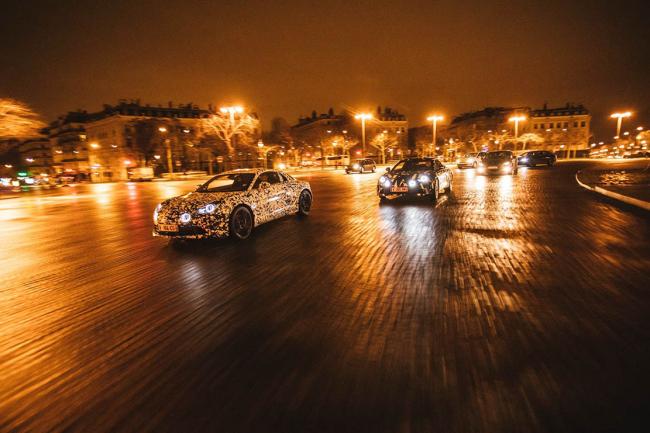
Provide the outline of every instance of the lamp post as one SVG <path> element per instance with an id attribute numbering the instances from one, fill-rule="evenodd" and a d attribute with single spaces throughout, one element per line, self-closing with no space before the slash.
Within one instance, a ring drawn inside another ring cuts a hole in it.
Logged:
<path id="1" fill-rule="evenodd" d="M 518 130 L 519 122 L 522 122 L 526 120 L 525 116 L 520 115 L 518 116 L 513 116 L 509 118 L 509 122 L 514 122 L 515 126 L 515 150 L 517 150 L 517 143 L 516 141 L 518 137 Z"/>
<path id="2" fill-rule="evenodd" d="M 356 115 L 355 114 L 355 119 L 360 119 L 362 124 L 362 149 L 363 155 L 361 156 L 365 156 L 366 150 L 366 144 L 365 131 L 366 121 L 371 119 L 373 118 L 372 114 L 368 113 L 361 113 Z"/>
<path id="3" fill-rule="evenodd" d="M 234 150 L 236 146 L 236 136 L 233 132 L 235 128 L 235 114 L 240 114 L 244 111 L 243 107 L 239 106 L 224 106 L 220 108 L 220 112 L 225 114 L 229 114 L 230 125 L 231 131 L 231 145 Z M 235 153 L 236 155 L 236 150 Z"/>
<path id="4" fill-rule="evenodd" d="M 173 177 L 173 165 L 171 147 L 169 138 L 165 138 L 164 141 L 166 148 L 166 153 L 168 168 L 169 175 L 171 180 Z M 163 126 L 162 126 L 158 128 L 158 131 L 163 134 L 167 133 L 167 128 Z"/>
<path id="5" fill-rule="evenodd" d="M 428 121 L 432 122 L 432 144 L 430 153 L 435 152 L 437 137 L 437 122 L 442 120 L 445 118 L 441 115 L 434 115 L 427 117 Z"/>
<path id="6" fill-rule="evenodd" d="M 617 130 L 616 134 L 615 139 L 618 139 L 620 135 L 621 125 L 622 127 L 622 119 L 625 118 L 631 117 L 632 113 L 628 111 L 626 112 L 618 113 L 614 113 L 610 115 L 610 118 L 616 118 L 617 120 Z"/>

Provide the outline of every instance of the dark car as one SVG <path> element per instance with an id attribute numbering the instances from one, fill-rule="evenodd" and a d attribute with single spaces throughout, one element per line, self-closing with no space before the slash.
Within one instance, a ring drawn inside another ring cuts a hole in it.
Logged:
<path id="1" fill-rule="evenodd" d="M 488 173 L 509 174 L 517 174 L 518 165 L 517 163 L 517 159 L 512 151 L 503 150 L 501 151 L 496 151 L 486 152 L 484 157 L 482 159 L 477 168 L 477 173 L 482 174 Z"/>
<path id="2" fill-rule="evenodd" d="M 375 162 L 371 159 L 364 158 L 366 159 L 358 159 L 353 161 L 348 165 L 346 166 L 345 170 L 347 174 L 353 173 L 355 172 L 362 173 L 365 171 L 369 171 L 374 173 L 376 170 L 376 166 Z"/>
<path id="3" fill-rule="evenodd" d="M 459 169 L 466 168 L 477 168 L 479 161 L 478 153 L 468 153 L 462 157 L 457 160 L 457 166 Z"/>
<path id="4" fill-rule="evenodd" d="M 555 154 L 549 151 L 529 151 L 522 154 L 518 157 L 518 165 L 523 166 L 533 167 L 539 165 L 551 166 L 555 164 L 557 158 Z"/>
<path id="5" fill-rule="evenodd" d="M 430 197 L 433 201 L 437 200 L 440 192 L 450 192 L 452 188 L 452 171 L 444 166 L 440 161 L 434 158 L 407 158 L 399 161 L 394 167 L 386 169 L 387 173 L 381 176 L 378 182 L 377 189 L 377 193 L 381 201 L 386 201 L 388 197 L 395 196 L 425 196 Z"/>

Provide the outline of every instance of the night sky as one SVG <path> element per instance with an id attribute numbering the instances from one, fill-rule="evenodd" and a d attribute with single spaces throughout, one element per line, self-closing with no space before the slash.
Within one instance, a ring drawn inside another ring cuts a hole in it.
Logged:
<path id="1" fill-rule="evenodd" d="M 293 123 L 299 115 L 329 108 L 371 109 L 384 104 L 407 114 L 412 125 L 420 124 L 433 109 L 449 116 L 490 105 L 541 107 L 545 101 L 554 106 L 567 102 L 584 103 L 592 112 L 597 140 L 602 133 L 613 134 L 614 124 L 606 116 L 614 109 L 631 109 L 636 115 L 630 126 L 650 126 L 650 27 L 643 1 L 353 1 L 114 1 L 3 2 L 0 18 L 0 96 L 21 99 L 34 107 L 47 120 L 74 108 L 96 110 L 121 98 L 138 98 L 147 103 L 192 102 L 202 105 L 238 102 L 259 112 L 267 126 L 273 116 L 283 116 Z"/>

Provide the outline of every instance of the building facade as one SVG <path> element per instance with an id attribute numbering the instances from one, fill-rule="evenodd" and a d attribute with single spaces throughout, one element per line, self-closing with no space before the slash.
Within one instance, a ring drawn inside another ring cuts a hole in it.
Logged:
<path id="1" fill-rule="evenodd" d="M 81 180 L 86 180 L 89 176 L 89 171 L 87 141 L 85 126 L 90 119 L 90 115 L 84 111 L 79 111 L 75 112 L 70 112 L 66 115 L 60 117 L 55 121 L 51 123 L 48 129 L 49 133 L 48 136 L 52 153 L 52 167 L 55 174 L 65 174 L 76 177 Z"/>
<path id="2" fill-rule="evenodd" d="M 26 169 L 29 176 L 36 177 L 48 177 L 55 174 L 53 166 L 53 156 L 51 147 L 51 143 L 47 135 L 44 135 L 23 140 L 18 147 L 21 157 L 21 163 Z M 42 131 L 46 133 L 48 131 Z"/>
<path id="3" fill-rule="evenodd" d="M 569 157 L 575 156 L 578 151 L 586 152 L 589 148 L 591 115 L 583 105 L 566 104 L 563 108 L 549 108 L 545 105 L 542 109 L 530 110 L 529 119 L 525 132 L 537 134 L 542 137 L 543 141 L 538 148 L 563 154 Z"/>

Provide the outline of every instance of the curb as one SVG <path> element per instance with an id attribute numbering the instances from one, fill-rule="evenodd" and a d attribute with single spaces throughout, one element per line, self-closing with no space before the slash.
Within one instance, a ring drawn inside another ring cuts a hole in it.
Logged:
<path id="1" fill-rule="evenodd" d="M 597 186 L 591 186 L 584 183 L 580 181 L 578 176 L 581 172 L 579 170 L 575 175 L 575 179 L 580 186 L 588 190 L 618 201 L 630 205 L 643 209 L 650 212 L 650 203 L 636 198 L 613 192 Z"/>

